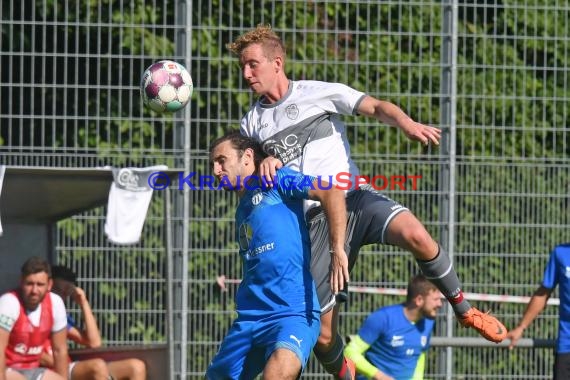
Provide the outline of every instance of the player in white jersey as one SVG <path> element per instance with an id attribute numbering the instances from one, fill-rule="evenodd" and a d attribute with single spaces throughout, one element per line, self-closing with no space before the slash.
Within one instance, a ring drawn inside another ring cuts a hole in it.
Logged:
<path id="1" fill-rule="evenodd" d="M 324 176 L 323 181 L 331 178 L 338 183 L 339 173 L 348 172 L 353 177 L 359 173 L 351 159 L 348 141 L 340 115 L 364 115 L 400 129 L 410 139 L 426 144 L 438 144 L 441 130 L 416 122 L 393 103 L 379 100 L 344 85 L 312 81 L 290 81 L 285 73 L 285 49 L 282 41 L 268 25 L 260 25 L 235 39 L 228 47 L 238 58 L 243 76 L 251 89 L 259 98 L 242 120 L 241 133 L 255 138 L 262 143 L 266 152 L 277 157 L 262 164 L 260 173 L 273 177 L 276 168 L 285 164 L 312 176 Z M 348 221 L 347 236 L 348 259 L 329 249 L 326 225 L 321 209 L 308 204 L 307 217 L 311 235 L 311 271 L 317 287 L 322 310 L 321 334 L 313 352 L 327 371 L 340 379 L 349 379 L 348 362 L 342 355 L 343 344 L 338 332 L 338 308 L 332 295 L 342 290 L 340 278 L 348 282 L 348 278 L 343 276 L 343 269 L 347 266 L 351 269 L 362 245 L 378 243 L 395 245 L 412 252 L 425 276 L 430 279 L 447 298 L 462 325 L 472 327 L 488 340 L 499 342 L 505 338 L 507 330 L 497 319 L 472 307 L 463 295 L 458 277 L 448 256 L 433 239 L 422 224 L 408 209 L 375 191 L 369 186 L 355 186 L 347 194 Z"/>

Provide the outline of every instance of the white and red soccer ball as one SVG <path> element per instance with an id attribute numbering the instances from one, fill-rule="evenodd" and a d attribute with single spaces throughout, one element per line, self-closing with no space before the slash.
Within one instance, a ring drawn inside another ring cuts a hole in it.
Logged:
<path id="1" fill-rule="evenodd" d="M 168 60 L 163 60 L 155 63 L 148 67 L 143 74 L 141 82 L 141 93 L 144 103 L 153 110 L 160 113 L 165 112 L 175 112 L 183 108 L 189 101 L 193 91 L 193 86 L 192 79 L 185 67 L 176 62 Z"/>

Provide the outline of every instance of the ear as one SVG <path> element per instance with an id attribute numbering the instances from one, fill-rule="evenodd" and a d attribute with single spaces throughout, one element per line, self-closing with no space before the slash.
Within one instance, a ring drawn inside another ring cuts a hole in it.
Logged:
<path id="1" fill-rule="evenodd" d="M 276 56 L 273 61 L 274 63 L 275 72 L 283 71 L 283 57 L 281 56 Z"/>
<path id="2" fill-rule="evenodd" d="M 246 148 L 242 157 L 244 160 L 244 164 L 254 163 L 254 151 L 250 148 Z"/>
<path id="3" fill-rule="evenodd" d="M 49 279 L 48 280 L 48 291 L 51 291 L 53 286 L 53 279 L 51 278 Z"/>
<path id="4" fill-rule="evenodd" d="M 421 307 L 424 303 L 424 297 L 422 295 L 418 295 L 414 298 L 414 302 L 417 307 Z"/>

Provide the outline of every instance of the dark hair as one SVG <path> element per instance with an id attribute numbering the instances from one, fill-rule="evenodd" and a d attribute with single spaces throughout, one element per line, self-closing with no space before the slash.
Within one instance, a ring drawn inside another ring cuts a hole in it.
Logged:
<path id="1" fill-rule="evenodd" d="M 30 258 L 22 265 L 21 269 L 21 273 L 22 277 L 26 277 L 30 275 L 39 273 L 43 272 L 47 273 L 49 278 L 51 278 L 52 274 L 50 265 L 45 259 L 40 257 L 35 256 Z"/>
<path id="2" fill-rule="evenodd" d="M 52 267 L 52 277 L 55 281 L 55 279 L 59 279 L 67 281 L 72 283 L 77 286 L 77 275 L 69 268 L 65 266 L 59 265 Z"/>
<path id="3" fill-rule="evenodd" d="M 212 142 L 209 148 L 210 159 L 212 159 L 211 155 L 213 150 L 219 145 L 227 141 L 230 141 L 233 148 L 238 151 L 240 158 L 247 148 L 252 149 L 254 153 L 254 157 L 255 169 L 257 170 L 261 161 L 268 156 L 263 150 L 261 144 L 252 138 L 242 135 L 238 130 L 232 130 Z"/>
<path id="4" fill-rule="evenodd" d="M 410 280 L 408 284 L 406 301 L 409 302 L 419 295 L 424 296 L 428 295 L 432 291 L 438 290 L 439 289 L 422 274 L 414 275 Z"/>

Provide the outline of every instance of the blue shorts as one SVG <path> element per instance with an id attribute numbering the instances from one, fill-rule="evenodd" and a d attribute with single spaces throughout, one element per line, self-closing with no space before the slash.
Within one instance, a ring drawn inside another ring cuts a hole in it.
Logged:
<path id="1" fill-rule="evenodd" d="M 301 370 L 303 370 L 319 335 L 320 327 L 320 321 L 316 315 L 309 319 L 304 315 L 282 315 L 260 321 L 234 321 L 219 350 L 210 364 L 206 373 L 206 379 L 215 380 L 238 379 L 242 380 L 253 379 L 262 372 L 268 359 L 276 349 L 283 348 L 293 351 L 301 361 Z"/>

